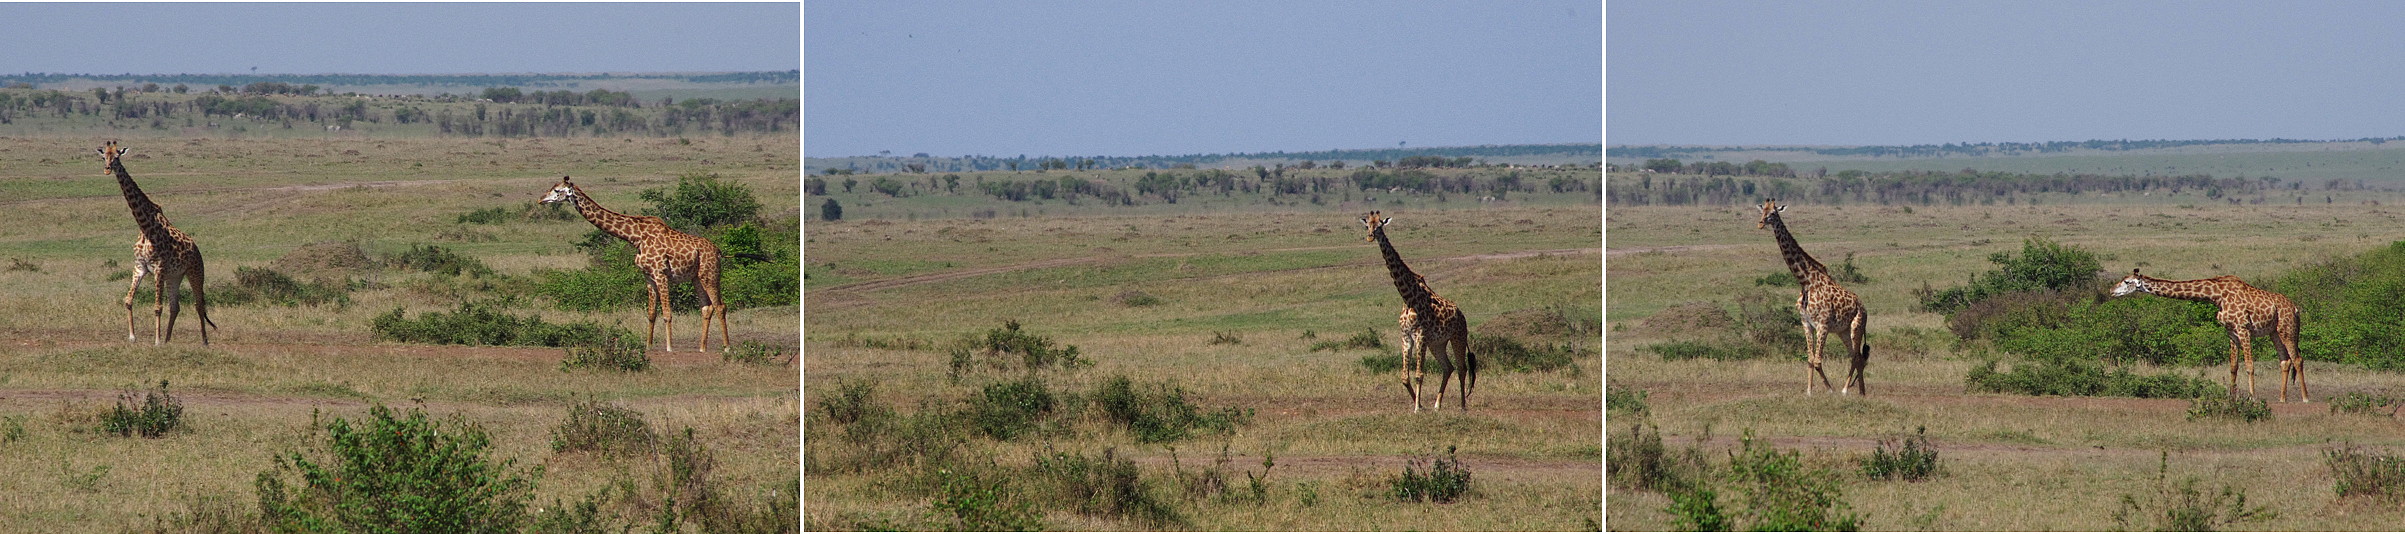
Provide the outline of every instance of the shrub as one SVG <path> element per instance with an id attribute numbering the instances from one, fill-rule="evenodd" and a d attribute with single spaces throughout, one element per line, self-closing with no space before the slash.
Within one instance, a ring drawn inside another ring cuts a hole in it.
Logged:
<path id="1" fill-rule="evenodd" d="M 1666 361 L 1674 361 L 1694 359 L 1707 359 L 1721 361 L 1744 360 L 1762 358 L 1770 355 L 1758 346 L 1747 344 L 1723 343 L 1714 343 L 1698 341 L 1674 340 L 1637 347 L 1638 352 L 1651 353 Z"/>
<path id="2" fill-rule="evenodd" d="M 1900 446 L 1894 441 L 1882 439 L 1871 455 L 1862 461 L 1863 474 L 1868 478 L 1876 480 L 1900 479 L 1908 481 L 1920 481 L 1936 473 L 1938 466 L 1938 452 L 1926 439 L 1925 426 L 1917 428 L 1915 435 L 1901 440 Z M 1889 446 L 1898 446 L 1893 453 L 1888 452 Z"/>
<path id="3" fill-rule="evenodd" d="M 827 221 L 836 221 L 842 219 L 843 209 L 837 201 L 832 198 L 828 198 L 820 207 L 821 215 L 821 219 Z"/>
<path id="4" fill-rule="evenodd" d="M 2193 398 L 2223 389 L 2220 385 L 2209 380 L 2172 374 L 2141 375 L 2122 369 L 2105 369 L 2085 361 L 2069 360 L 2019 364 L 2009 372 L 1997 372 L 1997 361 L 1991 360 L 1970 370 L 1965 380 L 1969 390 L 2032 395 L 2086 396 L 2113 396 L 2147 398 Z"/>
<path id="5" fill-rule="evenodd" d="M 1018 380 L 987 385 L 983 388 L 980 396 L 973 399 L 966 413 L 976 428 L 989 437 L 1006 441 L 1036 428 L 1040 419 L 1054 411 L 1058 404 L 1048 387 L 1033 376 Z"/>
<path id="6" fill-rule="evenodd" d="M 389 255 L 385 259 L 386 264 L 395 268 L 406 269 L 452 276 L 492 277 L 497 273 L 478 259 L 458 254 L 444 247 L 429 245 L 422 246 L 413 244 L 408 251 Z"/>
<path id="7" fill-rule="evenodd" d="M 2169 483 L 2167 474 L 2168 452 L 2164 452 L 2154 486 L 2154 493 L 2142 499 L 2138 495 L 2125 494 L 2121 496 L 2119 508 L 2111 515 L 2120 531 L 2138 530 L 2199 532 L 2213 531 L 2232 523 L 2275 519 L 2277 514 L 2266 507 L 2247 508 L 2245 492 L 2224 484 L 2217 494 L 2207 494 L 2197 488 L 2199 481 L 2196 477 L 2187 477 L 2175 486 Z"/>
<path id="8" fill-rule="evenodd" d="M 1607 442 L 1606 477 L 1619 486 L 1641 490 L 1673 492 L 1701 485 L 1708 486 L 1709 466 L 1702 451 L 1694 446 L 1676 452 L 1664 445 L 1657 426 L 1640 421 L 1631 425 L 1631 433 L 1625 437 L 1613 436 Z"/>
<path id="9" fill-rule="evenodd" d="M 1853 531 L 1861 529 L 1860 518 L 1845 501 L 1836 477 L 1823 468 L 1805 468 L 1797 452 L 1779 450 L 1756 442 L 1749 431 L 1741 440 L 1741 450 L 1732 455 L 1725 481 L 1743 495 L 1743 505 L 1732 514 L 1724 513 L 1716 501 L 1718 492 L 1705 485 L 1673 492 L 1672 513 L 1683 526 L 1755 531 Z"/>
<path id="10" fill-rule="evenodd" d="M 2305 317 L 2299 343 L 2300 351 L 2311 357 L 2385 370 L 2405 369 L 2405 360 L 2393 356 L 2405 352 L 2405 299 L 2395 298 L 2405 287 L 2405 240 L 2352 257 L 2334 259 L 2297 268 L 2279 277 L 2269 288 L 2290 297 L 2300 308 Z"/>
<path id="11" fill-rule="evenodd" d="M 1008 485 L 1008 477 L 971 470 L 944 470 L 938 472 L 942 485 L 939 495 L 930 506 L 954 521 L 944 529 L 959 531 L 1028 531 L 1043 530 L 1042 514 L 1033 510 L 1033 504 Z"/>
<path id="12" fill-rule="evenodd" d="M 1471 482 L 1471 472 L 1456 458 L 1456 446 L 1447 446 L 1444 458 L 1413 456 L 1403 473 L 1389 482 L 1389 495 L 1397 500 L 1421 502 L 1451 503 L 1465 495 Z"/>
<path id="13" fill-rule="evenodd" d="M 1648 410 L 1646 391 L 1623 387 L 1615 383 L 1607 384 L 1606 399 L 1607 412 L 1621 412 L 1640 415 L 1645 414 Z"/>
<path id="14" fill-rule="evenodd" d="M 1207 344 L 1215 345 L 1220 344 L 1239 344 L 1243 341 L 1231 332 L 1214 331 L 1212 339 L 1208 340 Z"/>
<path id="15" fill-rule="evenodd" d="M 373 318 L 370 325 L 376 339 L 412 343 L 483 345 L 514 345 L 559 347 L 600 345 L 613 340 L 630 340 L 634 338 L 628 329 L 585 321 L 566 324 L 550 324 L 535 315 L 519 316 L 495 310 L 493 304 L 482 302 L 463 302 L 454 312 L 426 312 L 413 319 L 407 318 L 404 309 L 398 308 Z"/>
<path id="16" fill-rule="evenodd" d="M 1364 332 L 1356 334 L 1342 341 L 1332 340 L 1319 342 L 1312 345 L 1309 350 L 1313 352 L 1325 350 L 1331 351 L 1353 349 L 1384 349 L 1383 341 L 1374 329 L 1365 329 Z"/>
<path id="17" fill-rule="evenodd" d="M 358 425 L 340 417 L 325 426 L 321 452 L 290 451 L 275 456 L 275 469 L 261 473 L 255 480 L 263 522 L 280 531 L 423 532 L 515 532 L 526 517 L 526 508 L 541 468 L 525 475 L 514 470 L 516 459 L 496 461 L 489 458 L 490 436 L 483 428 L 454 415 L 447 424 L 430 419 L 422 410 L 412 409 L 401 415 L 378 403 Z"/>
<path id="18" fill-rule="evenodd" d="M 1478 355 L 1479 370 L 1496 370 L 1510 372 L 1556 371 L 1571 365 L 1578 351 L 1572 346 L 1541 345 L 1532 348 L 1510 337 L 1475 333 L 1469 336 L 1469 352 Z"/>
<path id="19" fill-rule="evenodd" d="M 1001 327 L 988 330 L 982 336 L 975 335 L 962 339 L 955 347 L 955 373 L 966 367 L 965 355 L 970 351 L 981 351 L 989 357 L 1015 353 L 1019 355 L 1023 368 L 1031 372 L 1051 367 L 1070 369 L 1091 364 L 1091 361 L 1081 359 L 1078 348 L 1071 344 L 1056 349 L 1056 343 L 1050 338 L 1023 331 L 1020 322 L 1007 319 Z"/>
<path id="20" fill-rule="evenodd" d="M 2043 238 L 2033 237 L 2025 240 L 2021 255 L 2017 257 L 2004 251 L 1993 254 L 1987 260 L 1998 265 L 1997 269 L 1974 276 L 1968 285 L 1939 291 L 1925 289 L 1915 292 L 1923 309 L 1950 315 L 1974 303 L 1999 294 L 2040 289 L 2075 290 L 2093 286 L 2101 266 L 2094 254 L 2078 247 L 2060 244 Z"/>
<path id="21" fill-rule="evenodd" d="M 578 369 L 596 369 L 627 372 L 639 372 L 649 369 L 648 347 L 636 340 L 628 332 L 622 335 L 612 334 L 604 339 L 578 343 L 568 346 L 561 367 L 563 371 Z"/>
<path id="22" fill-rule="evenodd" d="M 1115 457 L 1115 448 L 1106 448 L 1099 457 L 1090 458 L 1082 454 L 1059 452 L 1037 456 L 1033 468 L 1034 472 L 1057 488 L 1057 496 L 1082 514 L 1139 520 L 1155 526 L 1179 525 L 1183 520 L 1172 507 L 1158 499 L 1138 468 L 1131 460 Z"/>
<path id="23" fill-rule="evenodd" d="M 167 391 L 168 381 L 161 380 L 156 389 L 141 393 L 140 400 L 136 400 L 136 393 L 130 390 L 120 393 L 116 404 L 112 410 L 102 416 L 102 431 L 126 437 L 137 435 L 146 438 L 158 438 L 179 427 L 182 421 L 183 405 Z M 21 425 L 15 433 L 22 435 Z"/>
<path id="24" fill-rule="evenodd" d="M 510 220 L 508 209 L 500 207 L 489 208 L 471 211 L 460 215 L 455 219 L 458 224 L 497 224 Z"/>
<path id="25" fill-rule="evenodd" d="M 1232 433 L 1236 426 L 1248 424 L 1253 412 L 1230 407 L 1207 413 L 1187 402 L 1182 389 L 1166 382 L 1139 388 L 1126 376 L 1114 376 L 1103 383 L 1088 398 L 1101 409 L 1107 419 L 1135 434 L 1140 442 L 1153 443 L 1183 440 L 1198 432 Z"/>
<path id="26" fill-rule="evenodd" d="M 1381 353 L 1363 356 L 1358 362 L 1363 369 L 1371 373 L 1396 373 L 1402 368 L 1402 355 L 1398 352 L 1379 352 Z"/>
<path id="27" fill-rule="evenodd" d="M 776 357 L 784 353 L 783 348 L 770 343 L 749 340 L 739 342 L 722 353 L 722 361 L 756 365 L 777 365 L 782 363 Z"/>
<path id="28" fill-rule="evenodd" d="M 1159 297 L 1137 290 L 1126 290 L 1115 295 L 1109 300 L 1116 304 L 1128 307 L 1140 307 L 1157 305 L 1163 302 Z"/>
<path id="29" fill-rule="evenodd" d="M 2330 414 L 2362 414 L 2395 416 L 2397 409 L 2392 409 L 2386 414 L 2377 414 L 2376 409 L 2393 406 L 2405 407 L 2405 398 L 2400 398 L 2386 394 L 2376 394 L 2360 392 L 2349 392 L 2328 400 Z"/>
<path id="30" fill-rule="evenodd" d="M 345 283 L 320 281 L 301 282 L 272 269 L 243 266 L 235 269 L 235 283 L 230 287 L 221 287 L 211 295 L 214 304 L 237 305 L 261 301 L 291 307 L 307 305 L 312 307 L 330 303 L 340 307 L 349 305 L 349 287 Z"/>
<path id="31" fill-rule="evenodd" d="M 835 395 L 821 398 L 817 404 L 820 410 L 829 420 L 839 424 L 852 424 L 866 419 L 883 417 L 891 414 L 891 409 L 876 400 L 875 392 L 879 382 L 873 379 L 857 381 L 838 381 Z"/>
<path id="32" fill-rule="evenodd" d="M 2334 489 L 2340 497 L 2375 497 L 2393 501 L 2405 499 L 2405 458 L 2384 452 L 2367 450 L 2349 443 L 2323 451 L 2324 462 L 2331 470 L 2336 483 Z"/>
<path id="33" fill-rule="evenodd" d="M 662 217 L 669 226 L 689 233 L 716 226 L 739 224 L 756 219 L 761 206 L 747 185 L 731 182 L 721 182 L 716 173 L 690 173 L 678 176 L 677 183 L 670 187 L 646 189 L 637 194 L 639 199 L 653 203 L 654 207 L 642 210 L 642 214 Z"/>
<path id="34" fill-rule="evenodd" d="M 2193 421 L 2202 418 L 2213 418 L 2234 419 L 2247 422 L 2270 419 L 2272 415 L 2267 402 L 2259 399 L 2227 393 L 2208 393 L 2192 398 L 2191 407 L 2187 412 L 2187 419 Z"/>
<path id="35" fill-rule="evenodd" d="M 551 450 L 555 452 L 582 451 L 616 454 L 648 452 L 656 445 L 657 438 L 638 412 L 595 400 L 576 401 L 569 406 L 567 418 L 551 431 Z"/>

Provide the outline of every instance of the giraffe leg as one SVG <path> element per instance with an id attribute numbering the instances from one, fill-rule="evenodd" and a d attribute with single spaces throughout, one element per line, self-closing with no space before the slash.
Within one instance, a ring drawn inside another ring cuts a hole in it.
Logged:
<path id="1" fill-rule="evenodd" d="M 646 287 L 647 291 L 648 319 L 645 346 L 647 352 L 654 341 L 660 312 L 659 285 L 656 281 L 657 277 L 648 273 Z"/>
<path id="2" fill-rule="evenodd" d="M 1858 314 L 1850 322 L 1842 337 L 1849 364 L 1844 388 L 1840 390 L 1841 395 L 1852 393 L 1867 396 L 1867 389 L 1862 376 L 1868 358 L 1866 341 L 1867 333 L 1867 316 Z"/>
<path id="3" fill-rule="evenodd" d="M 1431 406 L 1432 410 L 1441 411 L 1441 405 L 1450 384 L 1457 369 L 1450 357 L 1452 353 L 1454 344 L 1451 333 L 1440 333 L 1438 342 L 1433 348 L 1434 358 L 1445 367 L 1440 376 L 1438 391 Z"/>
<path id="4" fill-rule="evenodd" d="M 673 352 L 673 313 L 672 298 L 673 282 L 665 278 L 661 283 L 656 293 L 659 303 L 657 308 L 663 324 L 663 352 Z"/>
<path id="5" fill-rule="evenodd" d="M 208 317 L 204 285 L 205 274 L 197 265 L 188 274 L 189 280 L 195 299 L 196 316 L 202 322 L 198 325 L 204 346 L 210 345 L 209 329 L 214 326 Z"/>
<path id="6" fill-rule="evenodd" d="M 151 275 L 142 260 L 137 259 L 133 269 L 132 280 L 123 301 L 126 310 L 127 342 L 133 342 L 137 339 L 135 332 L 134 298 L 144 278 Z"/>
<path id="7" fill-rule="evenodd" d="M 2228 389 L 2231 397 L 2236 397 L 2236 385 L 2241 355 L 2240 347 L 2243 342 L 2242 336 L 2233 330 L 2230 335 L 2229 372 L 2230 376 Z"/>
<path id="8" fill-rule="evenodd" d="M 717 260 L 705 258 L 696 280 L 696 287 L 703 295 L 704 304 L 701 309 L 703 318 L 700 351 L 708 353 L 708 341 L 711 323 L 714 316 L 718 319 L 719 330 L 721 334 L 722 349 L 731 348 L 731 342 L 726 335 L 726 326 L 724 316 L 725 306 L 721 297 L 719 284 L 720 276 L 718 269 L 713 266 Z"/>
<path id="9" fill-rule="evenodd" d="M 166 294 L 166 308 L 164 332 L 164 342 L 171 342 L 174 331 L 175 323 L 180 314 L 181 280 L 166 281 L 162 289 Z"/>
<path id="10" fill-rule="evenodd" d="M 1466 412 L 1476 370 L 1476 363 L 1469 352 L 1465 334 L 1455 348 L 1458 357 L 1454 360 L 1459 362 L 1457 369 L 1459 379 L 1462 386 L 1459 405 L 1461 411 Z"/>
<path id="11" fill-rule="evenodd" d="M 2255 358 L 2252 353 L 2251 338 L 2241 337 L 2240 345 L 2244 358 L 2250 397 L 2256 397 L 2256 371 Z"/>
<path id="12" fill-rule="evenodd" d="M 166 273 L 162 272 L 153 276 L 154 294 L 154 346 L 159 346 L 165 344 L 167 332 L 165 318 L 165 312 L 168 300 L 175 290 L 175 287 L 166 285 Z"/>

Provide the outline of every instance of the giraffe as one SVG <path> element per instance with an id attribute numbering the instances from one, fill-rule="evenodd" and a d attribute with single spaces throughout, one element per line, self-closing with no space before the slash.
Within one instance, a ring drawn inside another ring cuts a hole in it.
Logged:
<path id="1" fill-rule="evenodd" d="M 1386 237 L 1383 229 L 1394 219 L 1381 217 L 1379 212 L 1373 211 L 1360 220 L 1367 230 L 1365 241 L 1378 243 L 1397 290 L 1407 304 L 1397 322 L 1403 328 L 1404 346 L 1402 376 L 1404 388 L 1410 396 L 1414 412 L 1419 412 L 1417 380 L 1424 380 L 1424 361 L 1432 346 L 1438 358 L 1448 364 L 1440 378 L 1439 390 L 1430 408 L 1440 410 L 1444 392 L 1458 373 L 1462 385 L 1460 400 L 1461 409 L 1466 411 L 1468 400 L 1475 383 L 1476 356 L 1469 352 L 1466 319 L 1458 307 L 1429 288 L 1424 278 L 1409 269 Z"/>
<path id="2" fill-rule="evenodd" d="M 2297 385 L 2300 402 L 2311 402 L 2302 375 L 2302 359 L 2297 347 L 2300 328 L 2300 309 L 2288 298 L 2280 294 L 2251 286 L 2234 276 L 2179 281 L 2159 279 L 2141 274 L 2135 267 L 2112 291 L 2111 296 L 2120 297 L 2135 293 L 2145 293 L 2169 298 L 2213 303 L 2217 308 L 2216 321 L 2225 328 L 2230 339 L 2230 393 L 2235 394 L 2241 355 L 2248 374 L 2249 396 L 2254 395 L 2255 377 L 2251 337 L 2260 334 L 2273 335 L 2282 373 L 2281 402 L 2287 402 L 2287 387 L 2292 378 Z"/>
<path id="3" fill-rule="evenodd" d="M 1841 395 L 1856 391 L 1868 396 L 1864 373 L 1869 356 L 1867 341 L 1867 312 L 1857 296 L 1837 283 L 1828 273 L 1826 267 L 1804 252 L 1788 230 L 1780 215 L 1787 207 L 1767 198 L 1759 207 L 1761 216 L 1756 229 L 1769 228 L 1781 249 L 1782 257 L 1801 287 L 1796 306 L 1802 318 L 1806 348 L 1806 395 L 1813 394 L 1812 379 L 1817 375 L 1824 390 L 1831 388 L 1822 366 L 1827 334 L 1834 332 L 1841 337 L 1850 358 L 1845 388 L 1838 388 Z"/>
<path id="4" fill-rule="evenodd" d="M 127 341 L 136 341 L 133 299 L 145 276 L 154 277 L 154 346 L 172 340 L 174 324 L 180 312 L 180 288 L 188 279 L 195 302 L 196 315 L 202 320 L 201 335 L 204 346 L 209 345 L 209 329 L 217 327 L 208 317 L 204 287 L 205 269 L 202 253 L 189 235 L 171 225 L 160 209 L 136 184 L 124 166 L 121 157 L 130 150 L 111 140 L 98 150 L 104 160 L 104 173 L 115 176 L 141 233 L 134 246 L 135 255 L 132 276 L 128 291 L 122 302 L 127 311 Z"/>
<path id="5" fill-rule="evenodd" d="M 719 293 L 721 251 L 709 240 L 672 229 L 659 217 L 620 214 L 606 209 L 584 194 L 566 175 L 540 201 L 546 204 L 570 201 L 583 217 L 604 232 L 627 241 L 636 248 L 635 263 L 645 273 L 650 313 L 645 345 L 649 347 L 663 316 L 668 316 L 663 350 L 673 352 L 673 311 L 670 307 L 671 286 L 691 280 L 704 295 L 705 303 L 700 309 L 703 322 L 700 352 L 707 352 L 711 320 L 717 318 L 723 349 L 731 346 L 727 332 L 724 304 Z"/>

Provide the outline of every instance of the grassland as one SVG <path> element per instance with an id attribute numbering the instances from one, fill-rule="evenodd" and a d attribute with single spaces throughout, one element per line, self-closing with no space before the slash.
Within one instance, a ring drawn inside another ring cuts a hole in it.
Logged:
<path id="1" fill-rule="evenodd" d="M 16 531 L 90 532 L 146 528 L 206 510 L 209 498 L 236 512 L 254 510 L 251 480 L 273 466 L 269 454 L 301 448 L 313 414 L 358 420 L 372 403 L 460 416 L 493 432 L 495 456 L 546 467 L 534 503 L 548 508 L 621 482 L 648 487 L 659 468 L 648 461 L 550 452 L 549 433 L 576 399 L 599 399 L 634 409 L 662 434 L 690 427 L 717 458 L 716 480 L 732 493 L 760 503 L 798 477 L 798 377 L 793 368 L 725 362 L 715 355 L 653 353 L 655 370 L 629 374 L 560 370 L 561 349 L 409 345 L 371 340 L 368 319 L 398 307 L 416 313 L 450 309 L 463 300 L 508 299 L 516 285 L 483 286 L 422 272 L 371 269 L 346 304 L 288 307 L 262 303 L 211 306 L 213 346 L 201 347 L 188 302 L 174 344 L 149 347 L 149 317 L 141 317 L 142 343 L 125 343 L 124 278 L 136 234 L 121 196 L 93 153 L 101 137 L 0 137 L 0 191 L 12 223 L 0 226 L 0 256 L 31 266 L 0 273 L 0 417 L 21 426 L 23 435 L 0 442 L 0 468 L 19 475 L 0 480 L 0 520 Z M 580 220 L 513 220 L 491 225 L 460 224 L 459 215 L 496 206 L 515 213 L 569 174 L 603 205 L 632 213 L 645 205 L 635 195 L 687 173 L 708 172 L 753 188 L 770 220 L 798 218 L 798 146 L 793 136 L 698 138 L 609 138 L 477 140 L 416 138 L 247 139 L 192 137 L 129 137 L 128 169 L 177 227 L 192 235 L 207 256 L 212 296 L 233 283 L 236 269 L 272 266 L 304 244 L 348 240 L 374 258 L 426 244 L 448 247 L 512 277 L 584 266 L 585 256 L 572 245 L 592 227 Z M 95 419 L 123 389 L 167 380 L 187 405 L 186 428 L 159 440 L 99 434 Z M 739 309 L 728 314 L 734 338 L 793 349 L 796 308 Z M 583 320 L 641 330 L 641 311 L 564 312 L 524 294 L 505 309 L 561 322 Z M 697 315 L 684 309 L 679 334 L 689 348 Z M 640 511 L 631 504 L 611 510 L 629 516 Z"/>
<path id="2" fill-rule="evenodd" d="M 1304 195 L 1212 194 L 1133 206 L 1110 206 L 1090 201 L 1006 202 L 969 192 L 972 181 L 1080 176 L 1123 184 L 1142 172 L 965 173 L 961 191 L 902 196 L 830 190 L 846 208 L 842 221 L 813 220 L 806 238 L 805 383 L 806 524 L 815 529 L 958 528 L 928 480 L 942 469 L 1022 472 L 1053 451 L 1095 456 L 1106 450 L 1137 465 L 1144 490 L 1183 518 L 1166 524 L 1078 511 L 1077 505 L 1041 504 L 1036 515 L 1047 528 L 1089 530 L 1566 530 L 1595 528 L 1600 518 L 1600 385 L 1593 333 L 1541 339 L 1581 346 L 1571 367 L 1547 372 L 1483 372 L 1469 412 L 1413 413 L 1392 372 L 1370 372 L 1360 360 L 1395 351 L 1394 319 L 1400 304 L 1374 244 L 1364 243 L 1358 216 L 1376 208 L 1397 219 L 1388 232 L 1398 250 L 1438 291 L 1467 310 L 1473 332 L 1493 332 L 1506 313 L 1556 310 L 1573 319 L 1598 314 L 1599 238 L 1593 192 L 1511 194 L 1505 203 L 1416 195 L 1325 192 L 1317 205 Z M 1086 412 L 1047 423 L 1047 430 L 1013 440 L 967 437 L 961 458 L 865 468 L 856 425 L 830 421 L 826 407 L 846 385 L 875 381 L 884 404 L 907 416 L 947 412 L 975 404 L 980 387 L 1034 375 L 1054 390 L 1082 395 L 1115 376 L 1143 383 L 1172 382 L 1202 409 L 1250 409 L 1252 420 L 1233 432 L 1148 444 Z M 1026 330 L 1078 348 L 1093 366 L 1032 374 L 977 365 L 954 380 L 946 349 L 1015 318 Z M 1450 505 L 1397 501 L 1386 494 L 1413 457 L 1454 445 L 1473 478 L 1469 496 Z M 1228 499 L 1190 481 L 1207 476 L 1224 448 L 1230 467 L 1219 468 L 1238 489 L 1274 454 L 1262 499 Z M 1311 346 L 1365 332 L 1382 336 L 1384 348 L 1313 351 Z M 1021 476 L 1010 502 L 1055 503 Z M 1126 304 L 1130 291 L 1151 295 L 1158 303 Z M 826 197 L 809 196 L 810 215 Z M 1211 343 L 1221 333 L 1241 341 Z"/>
<path id="3" fill-rule="evenodd" d="M 1874 397 L 1803 397 L 1804 367 L 1793 357 L 1744 361 L 1666 361 L 1638 347 L 1712 334 L 1697 328 L 1647 321 L 1669 307 L 1697 301 L 1728 305 L 1744 293 L 1769 293 L 1772 302 L 1789 302 L 1795 289 L 1757 286 L 1754 280 L 1785 269 L 1768 231 L 1754 229 L 1759 213 L 1747 205 L 1612 208 L 1607 212 L 1606 355 L 1611 385 L 1646 392 L 1649 414 L 1612 413 L 1606 432 L 1622 439 L 1640 419 L 1659 425 L 1666 445 L 1716 451 L 1733 449 L 1742 432 L 1805 455 L 1807 464 L 1833 468 L 1846 496 L 1869 530 L 2108 530 L 2122 495 L 2151 496 L 2160 457 L 2168 450 L 2169 478 L 2197 477 L 2208 492 L 2228 484 L 2278 517 L 2229 528 L 2276 530 L 2388 530 L 2405 517 L 2395 506 L 2361 498 L 2338 499 L 2323 452 L 2345 442 L 2393 452 L 2405 446 L 2405 428 L 2386 416 L 2330 413 L 2327 400 L 2349 392 L 2380 393 L 2401 385 L 2398 375 L 2321 362 L 2308 365 L 2315 403 L 2273 404 L 2274 419 L 2255 423 L 2186 419 L 2187 400 L 2034 397 L 1965 392 L 1967 370 L 1995 354 L 1977 345 L 1958 346 L 1939 315 L 1914 310 L 1916 288 L 1962 286 L 1972 274 L 1991 269 L 1989 254 L 2018 250 L 2024 238 L 2037 236 L 2095 251 L 2107 272 L 2143 267 L 2152 275 L 2181 279 L 2230 274 L 2256 282 L 2319 260 L 2353 255 L 2403 238 L 2392 193 L 2350 193 L 2331 203 L 2235 205 L 2161 193 L 2116 197 L 2042 197 L 2039 204 L 1947 206 L 1795 205 L 1784 218 L 1806 251 L 1832 265 L 1851 254 L 1870 282 L 1848 285 L 1868 307 L 1874 353 L 1867 375 Z M 1883 440 L 1901 437 L 1924 425 L 1942 455 L 1944 474 L 1924 482 L 1867 481 L 1855 465 Z M 1606 503 L 1610 530 L 1670 530 L 1669 500 L 1662 493 L 1613 487 Z M 2219 377 L 2218 370 L 2169 368 L 2173 373 Z"/>

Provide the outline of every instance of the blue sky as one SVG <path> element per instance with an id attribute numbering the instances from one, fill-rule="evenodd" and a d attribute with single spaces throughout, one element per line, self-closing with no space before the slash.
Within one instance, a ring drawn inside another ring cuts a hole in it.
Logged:
<path id="1" fill-rule="evenodd" d="M 401 74 L 735 71 L 777 71 L 799 69 L 800 3 L 245 3 L 0 3 L 0 19 L 13 22 L 0 38 L 0 72 L 97 73 L 250 73 L 315 74 L 324 73 Z"/>
<path id="2" fill-rule="evenodd" d="M 2399 105 L 2405 56 L 2405 2 L 2015 2 L 1822 1 L 1810 2 L 1611 0 L 1606 7 L 1606 136 L 1611 144 L 1938 144 L 1951 142 L 2249 138 L 2341 139 L 2405 135 L 2405 105 Z"/>
<path id="3" fill-rule="evenodd" d="M 1491 2 L 810 2 L 804 8 L 804 154 L 818 156 L 929 153 L 935 155 L 1149 155 L 1522 143 L 1594 143 L 1600 135 L 1602 38 L 1599 4 L 1592 0 Z"/>

